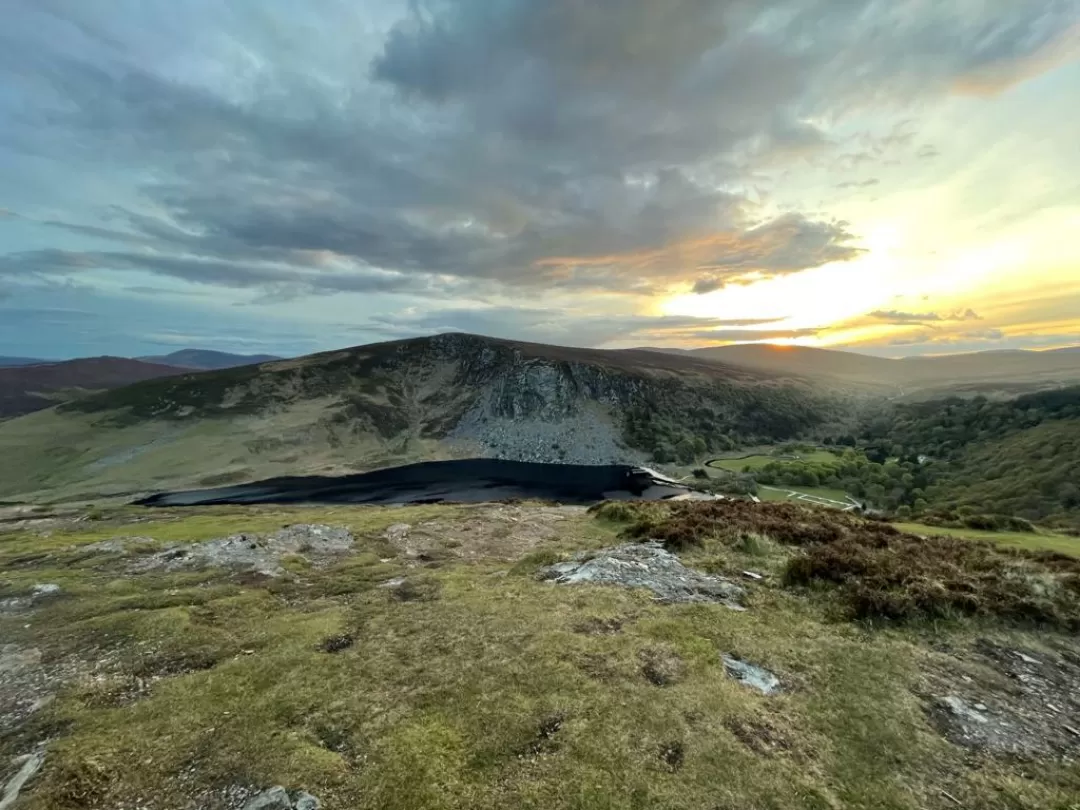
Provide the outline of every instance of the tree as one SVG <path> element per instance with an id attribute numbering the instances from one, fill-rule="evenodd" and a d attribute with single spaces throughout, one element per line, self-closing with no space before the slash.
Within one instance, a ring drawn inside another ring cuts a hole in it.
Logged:
<path id="1" fill-rule="evenodd" d="M 685 464 L 692 463 L 696 457 L 694 441 L 687 437 L 685 437 L 677 443 L 675 450 L 676 455 L 679 461 Z"/>
<path id="2" fill-rule="evenodd" d="M 693 443 L 694 453 L 696 457 L 704 456 L 708 449 L 706 442 L 702 437 L 699 436 L 694 438 Z"/>
<path id="3" fill-rule="evenodd" d="M 652 456 L 653 460 L 659 463 L 668 463 L 672 461 L 674 457 L 672 451 L 666 445 L 659 445 L 653 449 Z"/>

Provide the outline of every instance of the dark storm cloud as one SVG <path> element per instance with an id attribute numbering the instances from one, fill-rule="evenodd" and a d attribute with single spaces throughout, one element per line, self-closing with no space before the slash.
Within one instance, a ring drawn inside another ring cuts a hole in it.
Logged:
<path id="1" fill-rule="evenodd" d="M 384 293 L 412 292 L 430 294 L 434 292 L 445 294 L 445 289 L 435 290 L 427 277 L 415 277 L 402 273 L 367 269 L 346 271 L 217 259 L 202 257 L 115 252 L 77 252 L 49 249 L 0 256 L 0 277 L 22 280 L 32 276 L 65 276 L 95 270 L 139 271 L 195 284 L 244 289 L 248 288 L 271 289 L 313 294 L 335 292 Z"/>
<path id="2" fill-rule="evenodd" d="M 0 113 L 8 112 L 0 148 L 69 168 L 71 175 L 116 185 L 73 214 L 49 218 L 48 225 L 73 237 L 141 246 L 144 252 L 35 251 L 9 255 L 0 262 L 0 275 L 76 276 L 90 269 L 138 270 L 197 283 L 286 294 L 339 291 L 438 294 L 520 287 L 546 292 L 595 290 L 652 294 L 681 283 L 703 292 L 742 279 L 781 275 L 858 257 L 857 238 L 846 225 L 797 212 L 764 217 L 744 191 L 750 172 L 810 158 L 832 147 L 826 131 L 814 123 L 853 109 L 898 110 L 913 99 L 946 92 L 994 93 L 1069 55 L 1060 35 L 1077 4 L 1060 0 L 942 4 L 864 0 L 676 0 L 662 4 L 649 0 L 446 0 L 435 2 L 303 5 L 269 0 L 245 11 L 213 2 L 125 4 L 107 13 L 90 4 L 14 0 L 0 32 Z"/>

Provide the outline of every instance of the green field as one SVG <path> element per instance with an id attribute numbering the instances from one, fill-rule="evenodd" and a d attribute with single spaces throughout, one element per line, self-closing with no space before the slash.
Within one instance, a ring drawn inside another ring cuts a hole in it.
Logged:
<path id="1" fill-rule="evenodd" d="M 846 494 L 841 490 L 817 487 L 791 487 L 785 486 L 771 487 L 759 486 L 758 497 L 765 501 L 781 501 L 793 499 L 789 493 L 793 492 L 797 495 L 806 495 L 833 501 L 849 504 Z"/>
<path id="2" fill-rule="evenodd" d="M 896 527 L 902 531 L 920 535 L 944 535 L 992 541 L 1000 545 L 1034 551 L 1050 551 L 1080 557 L 1080 538 L 1043 531 L 1037 533 L 981 531 L 963 528 L 953 528 L 914 523 L 895 523 Z"/>
<path id="3" fill-rule="evenodd" d="M 757 470 L 773 462 L 784 461 L 790 462 L 797 461 L 802 461 L 815 463 L 835 461 L 837 457 L 827 451 L 819 450 L 806 454 L 799 454 L 798 459 L 784 458 L 766 454 L 751 455 L 743 458 L 724 458 L 714 459 L 708 462 L 706 466 L 716 469 L 721 469 L 733 472 L 741 472 L 748 467 L 752 470 Z"/>

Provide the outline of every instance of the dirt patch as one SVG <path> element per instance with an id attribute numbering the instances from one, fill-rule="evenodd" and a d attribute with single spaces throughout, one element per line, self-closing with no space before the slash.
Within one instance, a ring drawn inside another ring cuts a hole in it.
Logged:
<path id="1" fill-rule="evenodd" d="M 614 635 L 620 633 L 626 620 L 622 618 L 608 618 L 590 617 L 577 622 L 573 627 L 574 632 L 585 635 Z"/>
<path id="2" fill-rule="evenodd" d="M 532 759 L 553 752 L 557 747 L 556 736 L 563 726 L 566 719 L 565 715 L 561 713 L 555 713 L 543 719 L 540 724 L 535 735 L 519 756 L 524 759 Z"/>
<path id="3" fill-rule="evenodd" d="M 659 753 L 660 759 L 664 766 L 669 772 L 673 773 L 677 772 L 681 769 L 685 759 L 685 745 L 680 741 L 673 741 L 661 745 Z"/>
<path id="4" fill-rule="evenodd" d="M 927 672 L 922 694 L 928 715 L 940 732 L 955 744 L 989 753 L 1027 758 L 1047 757 L 1062 758 L 1078 756 L 1080 750 L 1080 650 L 1062 643 L 1057 651 L 1012 648 L 989 640 L 980 640 L 971 650 L 954 655 L 939 654 Z"/>
<path id="5" fill-rule="evenodd" d="M 639 656 L 641 663 L 641 674 L 646 680 L 656 686 L 664 687 L 676 684 L 684 679 L 686 669 L 685 664 L 681 657 L 671 649 L 665 648 L 651 648 L 640 651 Z"/>
<path id="6" fill-rule="evenodd" d="M 395 524 L 387 529 L 383 536 L 405 558 L 421 561 L 442 555 L 450 558 L 469 560 L 485 559 L 516 560 L 559 536 L 568 521 L 585 514 L 585 507 L 563 506 L 524 506 L 501 504 L 487 504 L 468 508 L 463 519 L 428 520 L 414 524 Z"/>
<path id="7" fill-rule="evenodd" d="M 332 654 L 340 652 L 351 647 L 355 642 L 355 638 L 350 634 L 342 634 L 340 635 L 330 636 L 322 641 L 319 646 L 320 651 Z"/>
<path id="8" fill-rule="evenodd" d="M 791 737 L 771 723 L 766 721 L 752 719 L 730 718 L 723 722 L 726 728 L 749 749 L 762 756 L 774 756 L 792 750 L 793 744 Z"/>
<path id="9" fill-rule="evenodd" d="M 391 599 L 400 602 L 426 602 L 438 599 L 441 590 L 441 586 L 438 580 L 428 577 L 409 577 L 398 580 L 386 589 Z"/>

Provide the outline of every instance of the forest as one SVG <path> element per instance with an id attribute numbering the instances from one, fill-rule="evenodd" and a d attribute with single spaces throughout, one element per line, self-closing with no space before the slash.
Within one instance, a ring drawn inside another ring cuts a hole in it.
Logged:
<path id="1" fill-rule="evenodd" d="M 992 401 L 982 397 L 965 400 L 959 398 L 895 405 L 876 414 L 851 433 L 824 437 L 824 445 L 832 448 L 836 460 L 819 462 L 778 460 L 752 472 L 758 484 L 839 488 L 875 507 L 903 518 L 911 516 L 984 528 L 1019 528 L 1026 521 L 1066 527 L 1080 527 L 1080 386 L 1026 395 L 1009 401 Z"/>

